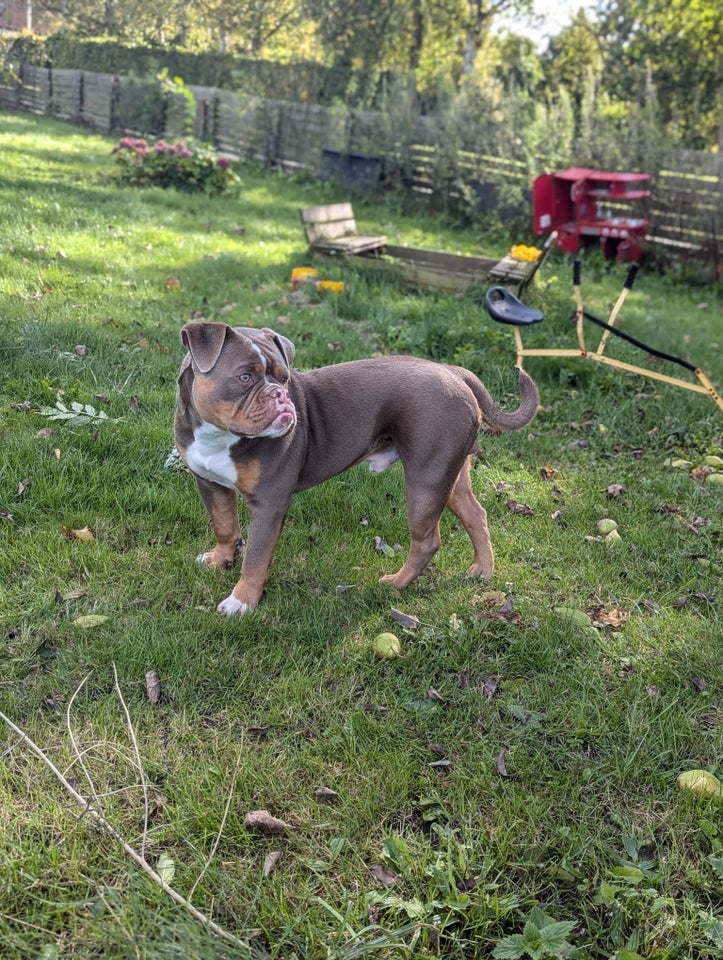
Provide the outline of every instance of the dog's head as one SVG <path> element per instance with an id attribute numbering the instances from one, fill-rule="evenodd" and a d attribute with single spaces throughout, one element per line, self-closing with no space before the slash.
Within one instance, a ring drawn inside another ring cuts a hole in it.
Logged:
<path id="1" fill-rule="evenodd" d="M 290 367 L 295 351 L 291 341 L 269 329 L 234 328 L 222 323 L 191 322 L 182 327 L 181 338 L 189 353 L 193 378 L 191 396 L 196 411 L 203 420 L 240 437 L 281 437 L 290 431 L 296 423 L 296 411 L 289 395 Z"/>

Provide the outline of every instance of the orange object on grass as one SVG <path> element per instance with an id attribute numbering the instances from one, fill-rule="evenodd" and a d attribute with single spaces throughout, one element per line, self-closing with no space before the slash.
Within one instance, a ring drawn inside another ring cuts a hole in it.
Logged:
<path id="1" fill-rule="evenodd" d="M 343 292 L 345 287 L 344 282 L 339 281 L 319 280 L 314 284 L 318 290 L 326 290 L 338 294 Z"/>
<path id="2" fill-rule="evenodd" d="M 314 281 L 318 275 L 318 271 L 314 268 L 310 267 L 298 267 L 292 269 L 291 282 L 292 290 L 296 289 L 299 284 Z"/>

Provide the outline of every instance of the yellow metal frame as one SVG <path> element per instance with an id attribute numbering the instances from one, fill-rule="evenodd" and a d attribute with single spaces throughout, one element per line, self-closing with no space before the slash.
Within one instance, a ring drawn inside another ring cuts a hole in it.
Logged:
<path id="1" fill-rule="evenodd" d="M 611 332 L 605 329 L 596 350 L 589 350 L 586 344 L 584 330 L 584 310 L 581 287 L 577 282 L 574 287 L 576 305 L 576 333 L 579 346 L 575 349 L 553 348 L 524 348 L 520 327 L 515 325 L 513 329 L 517 351 L 517 365 L 521 366 L 524 357 L 580 357 L 592 360 L 689 390 L 710 396 L 723 412 L 723 399 L 707 376 L 699 367 L 693 371 L 699 382 L 695 383 L 622 361 L 605 355 L 605 348 Z M 625 285 L 612 310 L 607 322 L 609 326 L 613 327 L 631 287 Z"/>

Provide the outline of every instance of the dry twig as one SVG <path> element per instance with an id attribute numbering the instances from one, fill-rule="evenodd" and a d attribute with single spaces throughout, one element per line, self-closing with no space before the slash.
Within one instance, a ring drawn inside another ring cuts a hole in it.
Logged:
<path id="1" fill-rule="evenodd" d="M 231 784 L 221 822 L 214 844 L 203 868 L 194 883 L 188 896 L 188 900 L 190 901 L 201 880 L 207 871 L 219 845 L 224 829 L 233 796 L 236 777 L 240 766 L 242 743 L 240 743 L 239 750 L 231 781 Z"/>
<path id="2" fill-rule="evenodd" d="M 101 828 L 121 845 L 126 853 L 175 903 L 179 905 L 201 924 L 225 941 L 243 949 L 248 949 L 248 945 L 221 927 L 200 911 L 165 882 L 144 857 L 139 854 L 109 822 L 101 811 L 95 807 L 75 789 L 47 755 L 30 737 L 0 710 L 0 718 L 17 736 L 50 770 L 66 791 Z M 95 791 L 91 781 L 91 789 L 94 795 Z"/>
<path id="3" fill-rule="evenodd" d="M 126 720 L 129 737 L 133 746 L 142 787 L 144 804 L 144 818 L 143 831 L 141 841 L 141 856 L 145 861 L 145 848 L 148 831 L 149 811 L 149 805 L 147 785 L 145 777 L 145 774 L 135 733 L 127 707 L 120 688 L 117 671 L 115 663 L 113 663 L 114 682 L 116 691 L 124 713 Z"/>

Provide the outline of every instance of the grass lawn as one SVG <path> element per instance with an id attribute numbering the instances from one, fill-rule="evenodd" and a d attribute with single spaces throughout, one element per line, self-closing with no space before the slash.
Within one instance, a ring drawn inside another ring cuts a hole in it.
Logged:
<path id="1" fill-rule="evenodd" d="M 539 383 L 542 411 L 527 429 L 483 440 L 473 483 L 489 514 L 497 571 L 489 583 L 464 579 L 472 549 L 450 515 L 442 520 L 443 545 L 431 568 L 408 591 L 392 595 L 377 579 L 399 567 L 408 543 L 400 467 L 375 478 L 361 467 L 295 498 L 259 610 L 238 620 L 214 613 L 236 576 L 198 568 L 193 558 L 211 542 L 210 525 L 190 475 L 169 465 L 180 327 L 191 318 L 278 328 L 295 343 L 301 369 L 379 353 L 406 352 L 462 363 L 479 373 L 498 402 L 515 406 L 514 347 L 509 329 L 492 324 L 478 296 L 421 292 L 339 262 L 324 275 L 346 283 L 344 295 L 290 295 L 291 268 L 308 264 L 297 208 L 345 198 L 329 186 L 243 167 L 239 192 L 221 199 L 114 184 L 111 140 L 45 119 L 4 113 L 0 129 L 0 707 L 140 856 L 236 942 L 215 935 L 174 902 L 63 788 L 47 766 L 5 723 L 0 746 L 0 951 L 3 960 L 73 959 L 447 957 L 716 958 L 723 952 L 723 805 L 678 788 L 679 773 L 700 767 L 723 777 L 722 485 L 705 474 L 723 453 L 723 417 L 709 398 L 580 360 L 530 359 L 525 365 Z M 623 329 L 645 342 L 698 363 L 723 388 L 723 320 L 719 290 L 689 275 L 642 270 L 622 312 Z M 489 224 L 459 227 L 447 216 L 381 198 L 354 200 L 359 226 L 416 245 L 493 256 L 530 239 Z M 524 337 L 529 346 L 573 345 L 571 263 L 556 252 L 545 265 L 531 297 L 547 318 Z M 583 265 L 586 304 L 604 318 L 619 294 L 626 268 L 590 256 Z M 370 645 L 381 630 L 400 636 L 402 657 L 378 661 Z M 263 833 L 245 821 L 257 809 L 287 823 L 283 833 Z M 617 521 L 620 541 L 606 544 L 595 529 L 603 516 Z M 631 362 L 647 361 L 632 345 L 614 341 L 607 350 Z M 81 412 L 75 420 L 51 419 L 58 403 Z M 147 673 L 160 680 L 160 699 L 149 698 Z M 418 620 L 416 628 L 396 621 L 395 608 Z"/>

